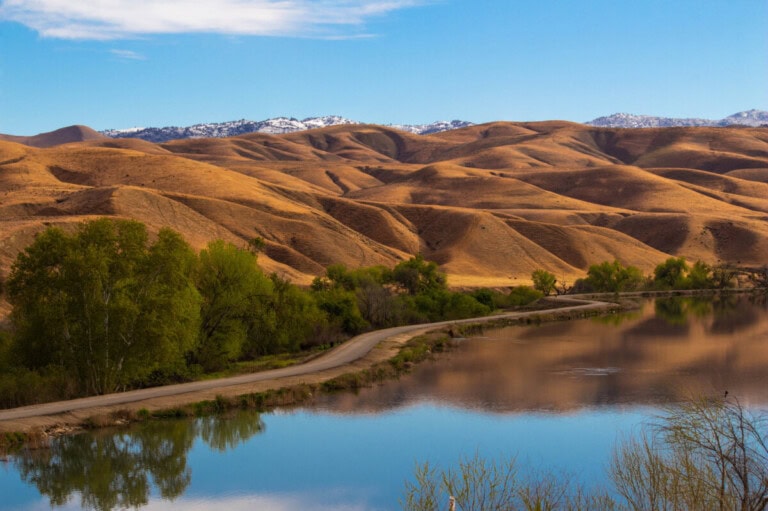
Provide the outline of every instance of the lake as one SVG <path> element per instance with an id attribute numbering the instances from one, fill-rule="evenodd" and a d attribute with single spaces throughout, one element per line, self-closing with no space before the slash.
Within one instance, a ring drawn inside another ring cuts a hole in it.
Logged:
<path id="1" fill-rule="evenodd" d="M 686 298 L 648 300 L 639 311 L 598 318 L 486 331 L 458 343 L 453 351 L 416 367 L 410 375 L 360 392 L 320 396 L 311 406 L 262 414 L 247 411 L 193 420 L 147 422 L 118 432 L 105 430 L 58 439 L 49 450 L 29 452 L 0 463 L 0 509 L 110 509 L 132 507 L 164 509 L 374 510 L 398 510 L 404 481 L 411 477 L 416 462 L 428 461 L 445 466 L 476 453 L 497 460 L 515 456 L 524 470 L 566 473 L 588 486 L 600 483 L 613 446 L 620 437 L 635 434 L 663 405 L 693 395 L 720 395 L 726 390 L 751 407 L 768 406 L 768 308 L 765 297 L 729 296 L 714 299 Z"/>

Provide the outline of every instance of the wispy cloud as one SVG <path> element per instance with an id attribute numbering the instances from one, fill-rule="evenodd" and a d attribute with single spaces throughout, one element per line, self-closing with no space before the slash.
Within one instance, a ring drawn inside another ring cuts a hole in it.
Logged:
<path id="1" fill-rule="evenodd" d="M 402 9 L 424 4 L 429 0 L 0 0 L 0 19 L 25 24 L 45 37 L 68 39 L 91 39 L 102 40 L 130 38 L 162 34 L 197 33 L 213 33 L 234 35 L 324 37 L 358 36 L 369 19 Z"/>
<path id="2" fill-rule="evenodd" d="M 146 60 L 145 56 L 136 52 L 129 50 L 117 49 L 113 49 L 109 52 L 121 59 L 130 60 Z"/>

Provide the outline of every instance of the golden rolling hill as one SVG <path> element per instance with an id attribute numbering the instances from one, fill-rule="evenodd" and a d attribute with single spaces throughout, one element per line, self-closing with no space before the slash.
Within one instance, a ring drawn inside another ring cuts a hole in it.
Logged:
<path id="1" fill-rule="evenodd" d="M 46 225 L 70 226 L 85 219 L 103 215 L 141 220 L 154 231 L 166 225 L 178 230 L 197 248 L 218 237 L 243 246 L 257 235 L 267 242 L 260 261 L 264 269 L 306 285 L 330 263 L 343 263 L 351 267 L 394 263 L 418 252 L 440 264 L 453 286 L 506 286 L 529 282 L 532 270 L 542 267 L 569 281 L 584 275 L 588 265 L 615 258 L 648 271 L 670 255 L 754 265 L 768 264 L 768 128 L 606 129 L 556 121 L 534 123 L 491 123 L 422 137 L 374 125 L 347 125 L 277 136 L 254 134 L 224 139 L 191 139 L 155 144 L 138 140 L 101 138 L 83 126 L 61 130 L 58 135 L 39 135 L 30 141 L 6 136 L 0 144 L 0 273 L 6 276 L 17 253 Z"/>

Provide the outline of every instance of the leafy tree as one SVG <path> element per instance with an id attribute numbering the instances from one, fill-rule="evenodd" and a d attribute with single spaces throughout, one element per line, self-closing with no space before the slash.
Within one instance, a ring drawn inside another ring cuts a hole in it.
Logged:
<path id="1" fill-rule="evenodd" d="M 479 302 L 470 295 L 463 293 L 451 293 L 450 300 L 447 309 L 444 314 L 444 319 L 458 319 L 485 316 L 489 314 L 493 309 Z"/>
<path id="2" fill-rule="evenodd" d="M 411 297 L 409 294 L 407 303 L 418 312 L 416 321 L 436 321 L 458 319 L 488 315 L 491 309 L 474 299 L 471 295 L 444 290 L 431 293 L 424 293 Z"/>
<path id="3" fill-rule="evenodd" d="M 556 288 L 557 279 L 556 279 L 555 275 L 542 269 L 537 269 L 532 273 L 533 287 L 542 293 L 546 296 L 550 295 Z"/>
<path id="4" fill-rule="evenodd" d="M 689 271 L 687 278 L 687 287 L 694 289 L 711 289 L 715 287 L 715 283 L 713 273 L 713 268 L 707 264 L 701 261 L 696 261 Z"/>
<path id="5" fill-rule="evenodd" d="M 620 292 L 631 291 L 637 289 L 642 285 L 644 278 L 640 270 L 633 266 L 624 267 L 617 259 L 612 262 L 605 262 L 595 265 L 589 267 L 586 280 L 587 285 L 595 292 Z"/>
<path id="6" fill-rule="evenodd" d="M 413 295 L 424 293 L 430 293 L 447 289 L 447 282 L 445 274 L 439 271 L 436 263 L 429 261 L 425 261 L 422 256 L 419 254 L 407 260 L 397 264 L 393 270 L 391 278 L 393 282 L 405 290 L 408 294 Z"/>
<path id="7" fill-rule="evenodd" d="M 492 310 L 496 308 L 497 304 L 500 300 L 499 293 L 487 288 L 483 288 L 476 290 L 472 293 L 472 297 L 477 301 Z"/>
<path id="8" fill-rule="evenodd" d="M 335 264 L 327 267 L 326 270 L 326 277 L 333 287 L 339 287 L 348 291 L 354 291 L 358 285 L 354 274 L 343 264 Z"/>
<path id="9" fill-rule="evenodd" d="M 319 308 L 328 314 L 329 321 L 334 324 L 343 332 L 350 335 L 355 335 L 367 329 L 370 326 L 362 316 L 358 306 L 357 299 L 354 291 L 349 291 L 342 288 L 332 288 L 315 291 L 314 296 L 317 302 Z"/>
<path id="10" fill-rule="evenodd" d="M 13 306 L 12 319 L 16 332 L 14 348 L 22 364 L 33 369 L 55 365 L 72 372 L 84 393 L 103 393 L 115 391 L 161 367 L 180 363 L 181 355 L 193 346 L 198 323 L 198 296 L 191 283 L 194 254 L 178 235 L 169 230 L 160 231 L 157 243 L 149 247 L 146 228 L 137 221 L 101 219 L 81 224 L 72 235 L 53 227 L 41 233 L 32 244 L 18 256 L 9 279 L 9 299 Z"/>
<path id="11" fill-rule="evenodd" d="M 317 290 L 330 287 L 341 288 L 347 291 L 354 291 L 364 286 L 369 286 L 372 284 L 382 286 L 391 280 L 391 270 L 381 265 L 350 270 L 343 264 L 334 264 L 327 267 L 325 277 L 317 278 L 313 281 L 313 288 Z"/>
<path id="12" fill-rule="evenodd" d="M 65 272 L 73 240 L 59 228 L 49 228 L 37 235 L 34 242 L 18 255 L 12 267 L 8 282 L 8 299 L 13 307 L 11 319 L 15 332 L 15 348 L 21 363 L 29 368 L 42 367 L 56 363 L 64 366 L 67 350 L 66 342 L 72 340 L 67 328 L 67 319 L 70 295 L 65 282 Z"/>
<path id="13" fill-rule="evenodd" d="M 403 302 L 397 295 L 393 293 L 391 289 L 372 279 L 362 281 L 356 291 L 356 295 L 358 307 L 362 316 L 372 325 L 379 328 L 393 326 L 403 323 L 404 319 Z"/>
<path id="14" fill-rule="evenodd" d="M 201 299 L 193 278 L 198 260 L 196 255 L 180 234 L 170 229 L 165 228 L 160 230 L 156 243 L 150 248 L 142 268 L 142 273 L 145 277 L 143 298 L 146 310 L 146 315 L 140 326 L 140 334 L 149 339 L 161 339 L 165 341 L 155 345 L 151 356 L 166 361 L 162 366 L 178 372 L 183 370 L 184 356 L 195 348 L 199 332 Z"/>
<path id="15" fill-rule="evenodd" d="M 312 336 L 318 328 L 322 328 L 327 322 L 326 317 L 310 294 L 275 274 L 269 277 L 272 283 L 272 292 L 267 300 L 262 306 L 261 321 L 253 325 L 249 332 L 245 352 L 245 356 L 252 357 L 272 353 L 296 351 L 309 344 Z"/>
<path id="16" fill-rule="evenodd" d="M 654 283 L 658 288 L 665 289 L 682 289 L 687 287 L 686 277 L 690 268 L 683 257 L 676 258 L 672 257 L 657 266 L 654 270 Z"/>
<path id="17" fill-rule="evenodd" d="M 222 369 L 230 362 L 240 357 L 250 332 L 258 328 L 264 321 L 265 308 L 273 292 L 272 282 L 261 271 L 256 264 L 256 257 L 253 253 L 221 240 L 217 240 L 208 244 L 207 248 L 200 252 L 197 276 L 197 287 L 202 297 L 201 318 L 201 326 L 198 345 L 194 358 L 205 370 L 210 371 Z"/>

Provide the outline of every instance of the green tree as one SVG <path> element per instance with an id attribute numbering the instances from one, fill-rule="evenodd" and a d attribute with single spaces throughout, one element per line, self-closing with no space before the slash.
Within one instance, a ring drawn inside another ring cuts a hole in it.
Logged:
<path id="1" fill-rule="evenodd" d="M 495 309 L 502 298 L 500 293 L 487 288 L 476 289 L 472 294 L 472 296 L 475 300 L 489 308 L 491 310 Z"/>
<path id="2" fill-rule="evenodd" d="M 249 331 L 246 349 L 246 356 L 251 357 L 274 353 L 296 351 L 310 344 L 312 336 L 318 329 L 322 330 L 327 321 L 325 316 L 310 293 L 301 289 L 275 274 L 269 277 L 272 283 L 272 292 L 268 299 L 262 306 L 261 320 L 253 324 Z"/>
<path id="3" fill-rule="evenodd" d="M 343 332 L 350 335 L 355 335 L 369 328 L 369 325 L 363 317 L 359 309 L 356 295 L 354 291 L 349 291 L 343 288 L 331 288 L 329 289 L 323 289 L 314 292 L 314 297 L 319 308 L 327 314 L 330 323 L 334 325 Z"/>
<path id="4" fill-rule="evenodd" d="M 555 275 L 542 269 L 537 269 L 532 273 L 533 287 L 542 293 L 546 296 L 550 295 L 556 288 L 557 279 L 556 279 Z"/>
<path id="5" fill-rule="evenodd" d="M 404 321 L 403 312 L 403 303 L 395 293 L 388 287 L 373 279 L 363 279 L 356 290 L 357 304 L 361 314 L 365 320 L 375 327 L 380 328 L 394 326 L 400 324 Z"/>
<path id="6" fill-rule="evenodd" d="M 177 372 L 184 372 L 185 356 L 196 347 L 200 326 L 200 309 L 202 299 L 194 283 L 194 276 L 197 264 L 197 256 L 180 234 L 168 228 L 160 229 L 157 240 L 150 248 L 141 270 L 143 285 L 142 300 L 145 311 L 144 318 L 140 324 L 138 334 L 148 339 L 154 339 L 163 342 L 156 342 L 148 356 L 164 361 L 159 368 Z"/>
<path id="7" fill-rule="evenodd" d="M 588 270 L 586 281 L 587 285 L 595 292 L 622 292 L 636 290 L 643 284 L 644 278 L 640 270 L 633 266 L 624 267 L 617 259 L 612 262 L 605 262 L 595 265 L 591 265 Z"/>
<path id="8" fill-rule="evenodd" d="M 655 267 L 654 272 L 654 283 L 656 287 L 663 289 L 684 289 L 688 287 L 688 282 L 685 280 L 689 270 L 690 269 L 684 257 L 672 257 Z"/>
<path id="9" fill-rule="evenodd" d="M 689 271 L 687 279 L 687 284 L 690 289 L 711 289 L 715 287 L 715 282 L 713 272 L 713 268 L 709 265 L 701 261 L 696 261 Z"/>
<path id="10" fill-rule="evenodd" d="M 9 299 L 13 306 L 11 318 L 15 328 L 14 348 L 22 364 L 33 369 L 56 365 L 75 375 L 82 392 L 105 393 L 125 388 L 132 382 L 143 379 L 159 368 L 180 363 L 182 354 L 193 346 L 198 323 L 197 295 L 191 283 L 194 254 L 178 235 L 168 230 L 162 230 L 156 243 L 150 247 L 145 226 L 135 221 L 101 219 L 81 224 L 73 235 L 52 227 L 40 234 L 32 245 L 18 255 L 9 280 Z"/>
<path id="11" fill-rule="evenodd" d="M 220 370 L 232 361 L 240 357 L 249 335 L 265 321 L 266 306 L 272 295 L 272 283 L 257 266 L 255 254 L 219 239 L 208 244 L 207 248 L 200 252 L 197 274 L 197 286 L 202 298 L 200 335 L 194 359 L 207 371 Z"/>
<path id="12" fill-rule="evenodd" d="M 422 293 L 430 293 L 447 289 L 447 280 L 445 274 L 439 271 L 436 263 L 424 260 L 420 253 L 406 261 L 398 263 L 393 270 L 391 276 L 392 282 L 396 284 L 406 291 L 409 295 L 414 295 Z"/>

